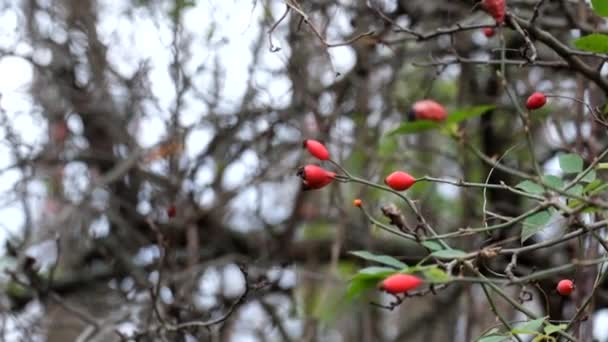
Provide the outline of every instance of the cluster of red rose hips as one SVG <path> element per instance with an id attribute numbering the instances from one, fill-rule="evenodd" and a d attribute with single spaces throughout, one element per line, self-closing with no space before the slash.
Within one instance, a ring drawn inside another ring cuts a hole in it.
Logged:
<path id="1" fill-rule="evenodd" d="M 302 179 L 305 189 L 319 189 L 329 184 L 338 177 L 336 173 L 324 169 L 319 166 L 313 164 L 309 164 L 299 169 L 298 174 Z M 392 294 L 404 293 L 414 289 L 422 284 L 423 280 L 413 275 L 397 273 L 388 277 L 381 282 L 380 289 Z M 416 118 L 425 117 L 438 119 L 439 118 L 443 119 L 447 114 L 442 106 L 431 100 L 425 100 L 412 107 Z M 400 171 L 396 171 L 385 177 L 385 183 L 394 190 L 399 191 L 403 191 L 409 189 L 417 180 L 406 172 Z M 330 159 L 330 155 L 326 147 L 318 141 L 309 139 L 304 141 L 303 147 L 307 149 L 312 156 L 322 161 Z M 355 199 L 353 202 L 354 206 L 361 207 L 362 203 L 361 199 Z"/>
<path id="2" fill-rule="evenodd" d="M 327 170 L 317 165 L 309 164 L 299 169 L 298 174 L 302 179 L 303 184 L 306 190 L 323 188 L 335 180 L 347 181 L 348 178 Z M 421 120 L 444 121 L 448 113 L 442 105 L 432 100 L 421 100 L 414 104 L 408 116 L 410 120 Z M 380 283 L 379 288 L 389 293 L 396 294 L 408 292 L 420 286 L 424 281 L 413 275 L 397 273 L 386 278 Z M 383 179 L 386 185 L 396 191 L 405 191 L 415 184 L 416 179 L 405 171 L 394 171 Z M 303 147 L 307 149 L 310 154 L 321 161 L 331 161 L 329 152 L 325 145 L 316 140 L 308 139 L 303 141 Z M 544 106 L 547 101 L 546 95 L 540 92 L 535 92 L 528 97 L 525 107 L 530 110 L 538 109 Z M 558 284 L 556 289 L 559 294 L 565 296 L 570 295 L 575 287 L 571 279 L 563 279 Z M 363 204 L 361 199 L 354 199 L 353 205 L 360 208 Z"/>

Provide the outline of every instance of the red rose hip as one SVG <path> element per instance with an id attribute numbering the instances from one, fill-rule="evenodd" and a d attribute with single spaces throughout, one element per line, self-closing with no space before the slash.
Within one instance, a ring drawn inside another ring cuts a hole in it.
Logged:
<path id="1" fill-rule="evenodd" d="M 499 24 L 504 22 L 505 18 L 506 9 L 505 0 L 482 0 L 482 6 L 495 20 Z"/>
<path id="2" fill-rule="evenodd" d="M 447 116 L 447 112 L 445 108 L 435 100 L 421 100 L 414 103 L 408 115 L 410 120 L 422 120 L 443 121 Z"/>
<path id="3" fill-rule="evenodd" d="M 394 190 L 403 191 L 409 189 L 417 180 L 409 174 L 405 172 L 401 171 L 395 171 L 386 177 L 384 181 L 386 185 L 387 185 Z"/>
<path id="4" fill-rule="evenodd" d="M 412 290 L 418 287 L 423 283 L 422 279 L 412 275 L 404 274 L 395 274 L 383 280 L 380 286 L 381 289 L 389 293 L 394 294 L 404 293 Z"/>
<path id="5" fill-rule="evenodd" d="M 556 288 L 558 293 L 563 296 L 567 296 L 571 294 L 575 288 L 573 281 L 569 279 L 563 279 L 558 282 L 557 288 Z"/>
<path id="6" fill-rule="evenodd" d="M 334 180 L 336 175 L 334 172 L 328 171 L 316 165 L 307 165 L 300 168 L 298 171 L 297 175 L 301 177 L 304 184 L 306 190 L 311 189 L 319 189 L 329 184 Z"/>
<path id="7" fill-rule="evenodd" d="M 328 160 L 329 158 L 329 153 L 327 149 L 323 144 L 318 141 L 310 139 L 306 139 L 308 140 L 304 140 L 303 145 L 309 152 L 312 155 L 316 158 L 320 160 Z"/>
<path id="8" fill-rule="evenodd" d="M 529 96 L 526 103 L 526 107 L 530 110 L 534 110 L 543 107 L 546 103 L 546 97 L 543 93 L 539 92 L 535 92 Z"/>
<path id="9" fill-rule="evenodd" d="M 168 217 L 171 218 L 175 217 L 177 213 L 177 209 L 176 209 L 175 205 L 169 205 L 171 206 L 167 207 L 166 212 Z"/>
<path id="10" fill-rule="evenodd" d="M 493 37 L 495 33 L 494 29 L 490 27 L 487 27 L 483 29 L 483 32 L 486 37 L 489 38 Z"/>

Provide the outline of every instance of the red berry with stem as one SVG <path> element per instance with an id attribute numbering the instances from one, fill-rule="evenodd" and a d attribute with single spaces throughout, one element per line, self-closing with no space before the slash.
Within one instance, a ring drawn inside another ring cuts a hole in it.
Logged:
<path id="1" fill-rule="evenodd" d="M 407 274 L 393 274 L 381 282 L 380 288 L 385 291 L 392 294 L 397 294 L 407 292 L 412 290 L 416 288 L 422 284 L 423 280 L 415 276 Z"/>
<path id="2" fill-rule="evenodd" d="M 177 210 L 175 205 L 169 205 L 171 206 L 167 207 L 166 212 L 168 217 L 171 218 L 175 217 L 177 213 Z"/>
<path id="3" fill-rule="evenodd" d="M 409 119 L 413 121 L 417 119 L 422 120 L 443 121 L 447 116 L 447 112 L 445 108 L 435 100 L 421 100 L 414 103 L 408 115 Z"/>
<path id="4" fill-rule="evenodd" d="M 353 201 L 353 205 L 356 207 L 361 207 L 362 203 L 362 200 L 360 199 L 356 199 Z"/>
<path id="5" fill-rule="evenodd" d="M 297 175 L 301 177 L 303 181 L 306 190 L 311 189 L 319 189 L 329 184 L 334 180 L 336 175 L 334 172 L 328 171 L 316 165 L 307 165 L 300 168 L 298 171 Z"/>
<path id="6" fill-rule="evenodd" d="M 542 107 L 546 104 L 547 100 L 545 94 L 544 94 L 540 92 L 535 92 L 529 96 L 526 103 L 526 107 L 530 110 L 534 110 Z"/>
<path id="7" fill-rule="evenodd" d="M 320 142 L 315 140 L 309 139 L 305 140 L 304 139 L 303 145 L 309 152 L 312 155 L 316 158 L 320 160 L 328 160 L 330 155 L 326 147 Z"/>
<path id="8" fill-rule="evenodd" d="M 506 10 L 505 0 L 482 0 L 482 6 L 495 20 L 499 24 L 504 22 Z"/>
<path id="9" fill-rule="evenodd" d="M 486 37 L 489 38 L 493 37 L 495 33 L 495 30 L 491 27 L 487 27 L 483 29 L 483 32 Z"/>
<path id="10" fill-rule="evenodd" d="M 572 280 L 568 279 L 564 279 L 559 281 L 557 287 L 557 291 L 560 295 L 565 296 L 567 296 L 571 294 L 575 288 L 575 286 Z"/>
<path id="11" fill-rule="evenodd" d="M 395 171 L 386 177 L 384 181 L 386 185 L 387 185 L 394 190 L 401 191 L 409 189 L 416 181 L 414 177 L 407 173 L 402 171 Z"/>

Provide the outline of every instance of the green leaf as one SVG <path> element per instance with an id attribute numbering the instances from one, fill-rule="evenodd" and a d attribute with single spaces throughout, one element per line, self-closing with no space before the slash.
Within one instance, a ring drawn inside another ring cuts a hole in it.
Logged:
<path id="1" fill-rule="evenodd" d="M 422 241 L 421 245 L 427 248 L 432 252 L 438 251 L 443 249 L 443 246 L 439 243 L 435 241 L 432 240 Z"/>
<path id="2" fill-rule="evenodd" d="M 577 184 L 575 185 L 569 189 L 568 189 L 567 193 L 578 196 L 581 196 L 583 192 L 583 186 L 579 184 Z"/>
<path id="3" fill-rule="evenodd" d="M 396 270 L 392 268 L 386 267 L 381 267 L 373 266 L 371 267 L 364 268 L 360 270 L 359 271 L 357 275 L 357 276 L 361 277 L 381 279 L 382 279 L 397 272 L 396 271 Z"/>
<path id="4" fill-rule="evenodd" d="M 349 300 L 353 300 L 359 297 L 366 291 L 376 287 L 378 281 L 376 278 L 356 277 L 351 280 L 351 281 L 346 292 L 346 298 Z"/>
<path id="5" fill-rule="evenodd" d="M 595 12 L 596 13 L 601 16 L 608 17 L 608 1 L 604 0 L 592 0 L 591 3 L 592 3 L 592 7 Z"/>
<path id="6" fill-rule="evenodd" d="M 566 329 L 567 328 L 567 324 L 562 324 L 556 325 L 548 323 L 544 328 L 544 332 L 546 335 L 550 335 L 558 331 L 562 331 Z"/>
<path id="7" fill-rule="evenodd" d="M 542 177 L 544 183 L 554 188 L 561 189 L 564 187 L 564 183 L 562 179 L 556 176 L 552 175 L 546 175 Z"/>
<path id="8" fill-rule="evenodd" d="M 528 193 L 535 194 L 542 194 L 544 191 L 543 187 L 531 181 L 527 180 L 523 181 L 517 185 L 515 187 L 520 189 Z"/>
<path id="9" fill-rule="evenodd" d="M 486 335 L 475 341 L 478 342 L 500 342 L 507 341 L 511 338 L 510 337 L 501 335 Z"/>
<path id="10" fill-rule="evenodd" d="M 584 187 L 584 192 L 587 193 L 591 191 L 593 191 L 600 187 L 602 185 L 602 181 L 598 179 L 595 180 L 588 184 Z"/>
<path id="11" fill-rule="evenodd" d="M 460 109 L 451 113 L 446 119 L 446 123 L 456 123 L 472 118 L 483 115 L 490 110 L 494 109 L 496 107 L 493 105 L 482 105 L 466 108 Z"/>
<path id="12" fill-rule="evenodd" d="M 602 184 L 596 188 L 592 189 L 594 190 L 589 191 L 589 195 L 595 195 L 600 193 L 605 190 L 608 186 L 608 184 L 604 183 Z"/>
<path id="13" fill-rule="evenodd" d="M 433 121 L 425 120 L 418 120 L 420 121 L 406 122 L 401 124 L 401 125 L 387 133 L 388 136 L 401 135 L 417 133 L 437 128 L 441 125 Z"/>
<path id="14" fill-rule="evenodd" d="M 422 273 L 424 274 L 425 279 L 433 283 L 444 283 L 450 281 L 450 276 L 444 271 L 438 267 L 431 267 L 433 268 L 424 269 Z"/>
<path id="15" fill-rule="evenodd" d="M 608 53 L 608 35 L 601 34 L 595 33 L 580 38 L 574 41 L 574 45 L 579 49 L 585 51 L 600 53 Z"/>
<path id="16" fill-rule="evenodd" d="M 575 154 L 563 154 L 559 156 L 559 161 L 560 167 L 564 173 L 577 173 L 583 171 L 583 160 L 579 155 Z"/>
<path id="17" fill-rule="evenodd" d="M 365 251 L 357 251 L 353 252 L 349 253 L 363 259 L 370 261 L 372 261 L 386 265 L 391 266 L 397 269 L 403 269 L 408 267 L 406 264 L 390 256 L 384 255 L 375 255 L 369 252 Z"/>
<path id="18" fill-rule="evenodd" d="M 450 259 L 461 258 L 467 255 L 467 253 L 461 250 L 451 249 L 446 249 L 442 250 L 435 251 L 430 255 L 432 256 L 443 259 Z"/>
<path id="19" fill-rule="evenodd" d="M 511 332 L 514 334 L 537 332 L 542 327 L 544 320 L 545 322 L 545 317 L 542 317 L 537 319 L 525 322 L 525 323 L 518 327 L 514 328 Z"/>
<path id="20" fill-rule="evenodd" d="M 549 212 L 546 210 L 537 213 L 527 218 L 523 222 L 523 226 L 521 234 L 521 242 L 524 243 L 528 239 L 538 232 L 542 230 L 549 221 L 551 216 Z"/>
<path id="21" fill-rule="evenodd" d="M 581 180 L 581 182 L 590 183 L 596 180 L 597 175 L 595 170 L 592 170 L 586 174 Z"/>

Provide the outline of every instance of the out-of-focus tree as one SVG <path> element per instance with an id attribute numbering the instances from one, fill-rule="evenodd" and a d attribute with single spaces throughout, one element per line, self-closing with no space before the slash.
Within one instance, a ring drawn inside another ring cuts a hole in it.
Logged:
<path id="1" fill-rule="evenodd" d="M 608 341 L 608 331 L 599 323 L 608 304 L 608 288 L 604 278 L 606 261 L 604 157 L 607 153 L 605 106 L 608 84 L 604 64 L 608 57 L 607 7 L 602 1 L 564 0 L 507 0 L 503 17 L 499 16 L 503 1 L 378 1 L 272 0 L 236 1 L 169 0 L 3 0 L 0 33 L 1 100 L 0 219 L 3 229 L 0 336 L 7 341 L 448 341 L 524 341 L 526 333 L 545 340 Z M 396 296 L 377 290 L 377 284 L 394 273 L 411 273 L 425 281 L 420 289 Z M 329 185 L 318 190 L 306 190 L 296 172 L 306 164 L 319 164 L 338 175 Z M 408 120 L 414 102 L 432 98 L 448 110 L 444 121 Z M 417 177 L 414 187 L 401 193 L 383 187 L 384 177 L 397 169 Z M 328 147 L 332 160 L 320 162 L 301 148 L 305 139 L 316 139 Z M 536 111 L 526 108 L 526 98 L 535 91 L 547 94 L 548 103 Z M 558 280 L 572 278 L 577 288 L 567 297 L 555 292 Z M 351 204 L 355 198 L 362 198 L 361 209 Z"/>

